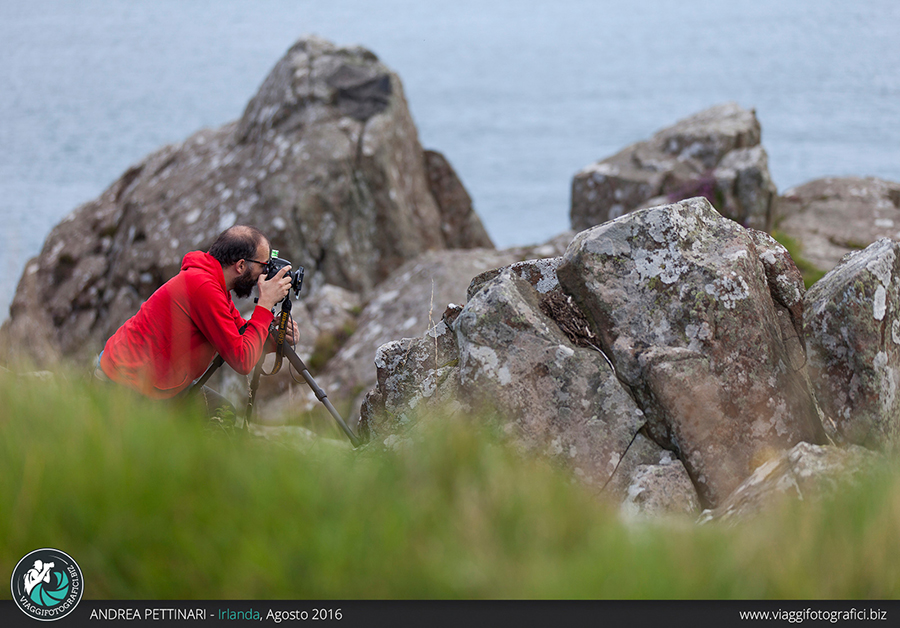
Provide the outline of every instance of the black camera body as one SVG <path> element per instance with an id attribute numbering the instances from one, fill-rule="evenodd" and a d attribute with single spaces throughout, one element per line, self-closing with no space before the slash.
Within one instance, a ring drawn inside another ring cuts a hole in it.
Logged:
<path id="1" fill-rule="evenodd" d="M 285 274 L 291 278 L 291 290 L 295 293 L 295 298 L 299 297 L 303 282 L 305 270 L 300 266 L 295 269 Z M 290 262 L 284 259 L 277 257 L 271 257 L 266 266 L 266 280 L 272 279 L 280 270 L 286 266 L 291 266 Z"/>

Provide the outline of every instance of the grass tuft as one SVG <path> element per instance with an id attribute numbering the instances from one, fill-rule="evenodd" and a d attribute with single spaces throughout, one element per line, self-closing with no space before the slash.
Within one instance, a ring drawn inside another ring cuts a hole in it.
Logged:
<path id="1" fill-rule="evenodd" d="M 75 379 L 42 383 L 0 374 L 0 573 L 9 573 L 21 557 L 37 547 L 56 547 L 72 555 L 84 570 L 87 599 L 326 599 L 343 598 L 540 599 L 895 598 L 900 594 L 900 540 L 895 529 L 900 516 L 900 486 L 895 469 L 827 503 L 791 503 L 754 522 L 731 527 L 675 521 L 656 524 L 624 525 L 614 508 L 598 500 L 566 474 L 516 452 L 476 421 L 431 420 L 416 427 L 416 439 L 388 452 L 373 445 L 356 452 L 339 447 L 311 447 L 302 453 L 257 439 L 211 437 L 195 410 L 162 406 L 90 388 Z"/>

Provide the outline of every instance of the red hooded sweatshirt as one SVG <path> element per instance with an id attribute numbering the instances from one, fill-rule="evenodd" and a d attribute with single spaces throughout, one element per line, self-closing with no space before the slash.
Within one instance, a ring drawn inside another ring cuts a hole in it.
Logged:
<path id="1" fill-rule="evenodd" d="M 257 305 L 243 335 L 239 331 L 246 321 L 239 314 L 226 287 L 221 263 L 207 253 L 196 251 L 187 254 L 183 260 L 181 272 L 154 292 L 134 316 L 124 323 L 107 342 L 101 357 L 101 368 L 110 379 L 152 398 L 159 399 L 174 397 L 202 375 L 218 352 L 233 369 L 240 373 L 249 373 L 261 357 L 273 313 Z"/>

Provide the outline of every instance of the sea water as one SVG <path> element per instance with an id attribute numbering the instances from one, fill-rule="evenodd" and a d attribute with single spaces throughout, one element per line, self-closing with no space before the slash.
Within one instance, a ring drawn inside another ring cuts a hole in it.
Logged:
<path id="1" fill-rule="evenodd" d="M 772 176 L 780 191 L 825 175 L 872 175 L 900 181 L 900 2 L 893 0 L 755 0 L 749 3 L 714 0 L 556 0 L 552 1 L 470 0 L 436 3 L 407 0 L 189 0 L 0 0 L 0 262 L 0 319 L 4 319 L 26 260 L 37 254 L 50 229 L 78 205 L 97 196 L 130 166 L 163 145 L 179 141 L 203 127 L 216 127 L 239 117 L 272 66 L 298 38 L 312 33 L 341 45 L 361 45 L 373 51 L 400 76 L 423 146 L 443 152 L 457 170 L 494 242 L 500 246 L 541 242 L 568 228 L 571 178 L 579 169 L 708 106 L 732 100 L 758 113 Z"/>

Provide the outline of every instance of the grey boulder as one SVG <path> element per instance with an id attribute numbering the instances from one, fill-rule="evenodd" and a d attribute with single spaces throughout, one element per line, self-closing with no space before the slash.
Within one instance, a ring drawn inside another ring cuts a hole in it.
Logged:
<path id="1" fill-rule="evenodd" d="M 797 354 L 800 298 L 803 293 L 802 280 L 782 247 L 763 234 L 756 235 L 718 214 L 704 197 L 638 211 L 579 234 L 570 245 L 556 273 L 563 288 L 586 314 L 603 350 L 610 358 L 620 379 L 627 384 L 647 417 L 649 433 L 658 444 L 678 452 L 706 507 L 716 505 L 744 480 L 769 451 L 787 449 L 801 441 L 824 443 L 825 436 L 810 387 Z"/>
<path id="2" fill-rule="evenodd" d="M 701 195 L 707 197 L 724 216 L 756 229 L 768 230 L 771 224 L 771 212 L 776 190 L 769 173 L 766 152 L 760 144 L 761 128 L 754 111 L 744 109 L 735 103 L 725 103 L 697 113 L 656 134 L 651 138 L 628 147 L 615 155 L 586 167 L 575 175 L 572 182 L 570 220 L 573 229 L 580 231 L 618 217 L 638 208 L 653 206 Z"/>
<path id="3" fill-rule="evenodd" d="M 605 490 L 644 422 L 643 414 L 614 375 L 605 355 L 585 341 L 584 319 L 561 292 L 552 272 L 559 259 L 546 259 L 511 264 L 480 283 L 464 307 L 451 305 L 436 326 L 420 338 L 399 340 L 381 346 L 376 355 L 377 383 L 362 405 L 361 427 L 374 441 L 387 441 L 426 416 L 456 414 L 497 417 L 509 438 L 523 450 L 549 459 L 568 469 L 598 493 Z"/>
<path id="4" fill-rule="evenodd" d="M 704 512 L 700 518 L 701 523 L 716 521 L 731 523 L 745 521 L 771 507 L 787 500 L 817 501 L 842 491 L 851 490 L 861 479 L 884 463 L 884 459 L 874 452 L 859 446 L 839 447 L 831 445 L 822 446 L 801 442 L 788 451 L 780 452 L 762 464 L 714 510 Z"/>
<path id="5" fill-rule="evenodd" d="M 900 243 L 882 238 L 863 250 L 850 253 L 824 277 L 813 285 L 807 294 L 804 317 L 810 374 L 819 403 L 839 436 L 849 442 L 877 449 L 884 449 L 896 444 L 900 426 L 900 309 Z"/>
<path id="6" fill-rule="evenodd" d="M 604 355 L 597 349 L 578 346 L 541 307 L 542 294 L 512 270 L 508 269 L 481 287 L 463 309 L 455 323 L 459 349 L 459 383 L 474 408 L 496 411 L 505 423 L 505 428 L 525 450 L 541 454 L 569 468 L 588 485 L 600 490 L 604 488 L 645 420 L 644 415 L 613 371 Z"/>

